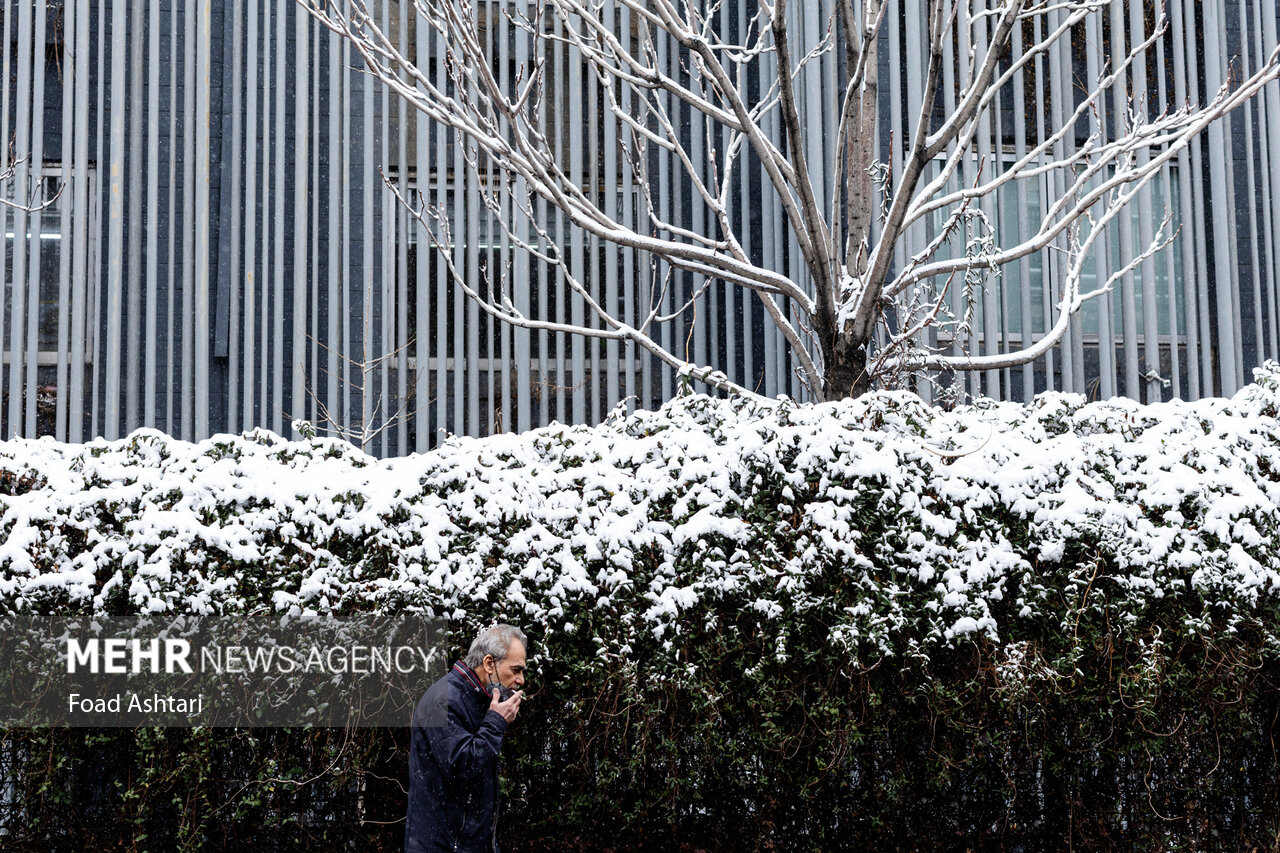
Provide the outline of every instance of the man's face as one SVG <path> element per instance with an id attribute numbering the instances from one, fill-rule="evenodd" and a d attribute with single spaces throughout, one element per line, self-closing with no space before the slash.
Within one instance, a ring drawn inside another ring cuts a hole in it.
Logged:
<path id="1" fill-rule="evenodd" d="M 495 666 L 492 657 L 486 657 L 485 662 L 486 673 L 491 679 L 495 679 L 503 686 L 517 691 L 523 687 L 526 668 L 526 650 L 518 640 L 512 642 L 503 661 Z"/>

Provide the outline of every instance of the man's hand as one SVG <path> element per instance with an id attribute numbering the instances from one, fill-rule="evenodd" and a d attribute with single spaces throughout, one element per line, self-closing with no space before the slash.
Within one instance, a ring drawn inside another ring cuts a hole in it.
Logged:
<path id="1" fill-rule="evenodd" d="M 522 691 L 516 691 L 512 697 L 504 702 L 500 700 L 499 690 L 495 688 L 492 692 L 490 710 L 496 712 L 504 718 L 508 724 L 515 720 L 523 697 Z"/>

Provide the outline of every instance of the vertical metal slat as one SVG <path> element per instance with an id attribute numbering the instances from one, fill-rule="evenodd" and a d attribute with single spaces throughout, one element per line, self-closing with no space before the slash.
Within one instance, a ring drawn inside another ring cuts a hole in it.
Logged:
<path id="1" fill-rule="evenodd" d="M 262 53 L 259 46 L 259 0 L 248 0 L 247 7 L 246 81 L 245 184 L 244 193 L 246 213 L 244 220 L 244 272 L 240 279 L 243 284 L 243 333 L 237 349 L 241 354 L 242 417 L 241 428 L 248 431 L 254 422 L 255 402 L 257 384 L 255 380 L 256 354 L 258 261 L 257 238 L 259 231 L 258 205 L 259 119 L 258 95 L 259 91 L 258 72 L 259 58 Z"/>
<path id="2" fill-rule="evenodd" d="M 126 93 L 124 80 L 126 55 L 125 50 L 115 49 L 111 57 L 110 184 L 107 314 L 105 381 L 106 408 L 103 434 L 109 441 L 119 437 L 121 409 L 120 395 L 122 343 L 123 277 L 124 200 L 125 112 L 124 102 Z M 113 7 L 112 32 L 113 40 L 118 40 L 126 29 L 127 4 L 118 3 Z"/>
<path id="3" fill-rule="evenodd" d="M 284 380 L 285 364 L 285 317 L 287 293 L 285 271 L 286 223 L 289 213 L 286 206 L 287 144 L 288 139 L 287 94 L 289 87 L 287 10 L 291 4 L 280 4 L 275 7 L 275 116 L 272 136 L 275 146 L 277 179 L 274 183 L 274 233 L 273 254 L 271 347 L 271 412 L 264 411 L 261 416 L 277 434 L 284 434 L 285 392 Z M 296 408 L 296 401 L 290 401 L 289 406 Z M 299 141 L 295 136 L 295 151 Z M 293 217 L 299 216 L 295 209 Z"/>
<path id="4" fill-rule="evenodd" d="M 1235 350 L 1239 345 L 1238 325 L 1231 291 L 1231 262 L 1229 218 L 1230 193 L 1226 164 L 1229 153 L 1224 126 L 1220 120 L 1208 128 L 1210 191 L 1209 202 L 1212 208 L 1213 236 L 1211 245 L 1216 281 L 1216 314 L 1219 348 L 1218 368 L 1221 378 L 1220 394 L 1231 397 L 1238 389 L 1240 381 L 1236 368 Z M 1202 7 L 1204 11 L 1204 31 L 1210 36 L 1204 40 L 1205 56 L 1204 74 L 1206 91 L 1213 93 L 1221 87 L 1223 78 L 1223 60 L 1217 35 L 1223 24 L 1219 0 L 1206 0 Z"/>
<path id="5" fill-rule="evenodd" d="M 81 442 L 84 436 L 85 357 L 88 338 L 85 327 L 86 304 L 88 281 L 90 195 L 89 168 L 90 31 L 91 23 L 89 0 L 76 0 L 74 24 L 75 54 L 74 71 L 75 91 L 74 124 L 75 128 L 72 185 L 73 246 L 71 313 L 71 344 L 73 348 L 70 366 L 68 405 L 69 410 L 68 441 Z"/>
<path id="6" fill-rule="evenodd" d="M 1116 375 L 1113 308 L 1113 293 L 1096 297 L 1098 325 L 1099 394 L 1102 399 L 1110 399 L 1116 394 Z M 1097 16 L 1090 16 L 1086 25 L 1086 61 L 1088 80 L 1091 86 L 1099 79 L 1105 60 L 1106 52 L 1102 37 L 1101 22 Z M 1109 249 L 1104 239 L 1094 250 L 1095 287 L 1102 287 L 1109 277 Z M 1090 133 L 1105 139 L 1106 129 L 1106 115 L 1090 110 Z M 1102 207 L 1101 201 L 1095 208 L 1095 214 L 1100 214 Z"/>
<path id="7" fill-rule="evenodd" d="M 308 156 L 310 142 L 309 105 L 310 80 L 309 17 L 297 4 L 292 6 L 295 16 L 295 128 L 294 208 L 293 212 L 294 238 L 293 278 L 291 291 L 292 307 L 291 413 L 294 418 L 306 418 L 306 334 L 308 314 L 308 277 L 312 266 L 308 253 Z"/>
<path id="8" fill-rule="evenodd" d="M 244 126 L 247 113 L 243 83 L 245 61 L 244 0 L 233 0 L 230 7 L 232 18 L 232 66 L 230 78 L 231 96 L 231 144 L 224 143 L 224 155 L 231 158 L 230 220 L 231 234 L 219 236 L 230 241 L 230 269 L 225 273 L 228 284 L 227 355 L 228 360 L 226 429 L 235 430 L 240 421 L 240 400 L 241 340 L 240 323 L 241 291 L 245 277 L 242 265 L 245 254 L 243 250 L 244 220 L 254 218 L 244 216 L 244 188 L 248 143 L 244 136 Z"/>
<path id="9" fill-rule="evenodd" d="M 73 241 L 71 217 L 74 193 L 69 191 L 76 129 L 74 122 L 68 115 L 75 96 L 75 78 L 76 50 L 75 31 L 76 10 L 73 2 L 64 7 L 62 118 L 62 137 L 60 141 L 62 168 L 59 177 L 62 195 L 60 204 L 58 294 L 55 390 L 55 438 L 59 441 L 67 441 L 67 393 L 69 334 L 72 283 L 71 278 L 71 257 L 79 249 Z M 4 223 L 0 218 L 0 240 L 5 232 Z M 4 273 L 0 270 L 0 285 L 4 280 Z"/>

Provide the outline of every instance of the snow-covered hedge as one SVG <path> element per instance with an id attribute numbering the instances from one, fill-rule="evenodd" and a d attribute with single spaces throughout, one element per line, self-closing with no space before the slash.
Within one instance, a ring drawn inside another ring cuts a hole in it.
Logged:
<path id="1" fill-rule="evenodd" d="M 664 652 L 709 603 L 732 599 L 764 621 L 831 605 L 831 583 L 850 588 L 830 623 L 830 642 L 864 660 L 911 651 L 973 632 L 1016 640 L 1019 622 L 1051 616 L 1075 620 L 1102 588 L 1116 623 L 1131 626 L 1169 594 L 1194 597 L 1203 607 L 1187 618 L 1228 631 L 1280 593 L 1280 566 L 1275 547 L 1280 520 L 1280 440 L 1277 436 L 1280 368 L 1270 365 L 1234 399 L 1142 406 L 1127 399 L 1088 404 L 1079 395 L 1043 394 L 1031 406 L 991 403 L 944 413 L 907 394 L 881 394 L 827 405 L 762 407 L 699 396 L 682 398 L 660 411 L 615 417 L 599 429 L 556 427 L 481 440 L 455 439 L 429 454 L 379 462 L 334 439 L 288 442 L 265 430 L 190 444 L 144 429 L 123 440 L 75 445 L 19 440 L 0 443 L 0 596 L 12 602 L 58 594 L 99 607 L 123 597 L 142 610 L 237 607 L 268 601 L 279 610 L 408 597 L 425 601 L 441 615 L 490 619 L 497 614 L 534 627 L 543 639 L 583 629 L 583 613 L 617 622 L 598 642 L 601 653 L 626 657 L 649 638 Z"/>
<path id="2" fill-rule="evenodd" d="M 0 604 L 149 610 L 422 606 L 452 622 L 457 645 L 496 617 L 524 625 L 534 643 L 533 697 L 508 748 L 507 842 L 578 837 L 654 850 L 688 839 L 715 849 L 870 849 L 943 834 L 974 847 L 1110 846 L 1118 836 L 1138 850 L 1190 843 L 1270 844 L 1280 829 L 1276 707 L 1280 707 L 1280 366 L 1269 364 L 1234 399 L 1151 405 L 1047 393 L 1029 405 L 986 403 L 946 413 L 900 393 L 816 406 L 764 405 L 686 395 L 657 412 L 619 413 L 597 429 L 557 427 L 481 440 L 451 440 L 433 453 L 380 462 L 327 438 L 290 442 L 264 431 L 188 444 L 145 430 L 120 441 L 68 446 L 45 440 L 0 443 Z M 173 780 L 212 761 L 170 743 L 150 774 Z M 244 814 L 276 815 L 291 809 L 225 772 L 235 796 L 254 797 Z M 54 746 L 26 742 L 31 789 L 48 784 Z M 298 748 L 286 738 L 267 749 L 259 773 L 274 779 Z M 181 830 L 198 839 L 221 819 L 185 811 Z M 210 754 L 242 756 L 244 732 Z M 368 837 L 325 836 L 326 842 L 368 847 Z"/>

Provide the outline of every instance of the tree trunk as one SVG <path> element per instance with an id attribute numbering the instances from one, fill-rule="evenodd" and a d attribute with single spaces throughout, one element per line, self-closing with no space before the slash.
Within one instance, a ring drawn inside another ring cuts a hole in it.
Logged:
<path id="1" fill-rule="evenodd" d="M 851 337 L 842 337 L 836 341 L 826 362 L 824 381 L 824 399 L 830 400 L 859 396 L 871 390 L 871 378 L 867 372 L 867 352 L 865 342 L 856 340 Z"/>

